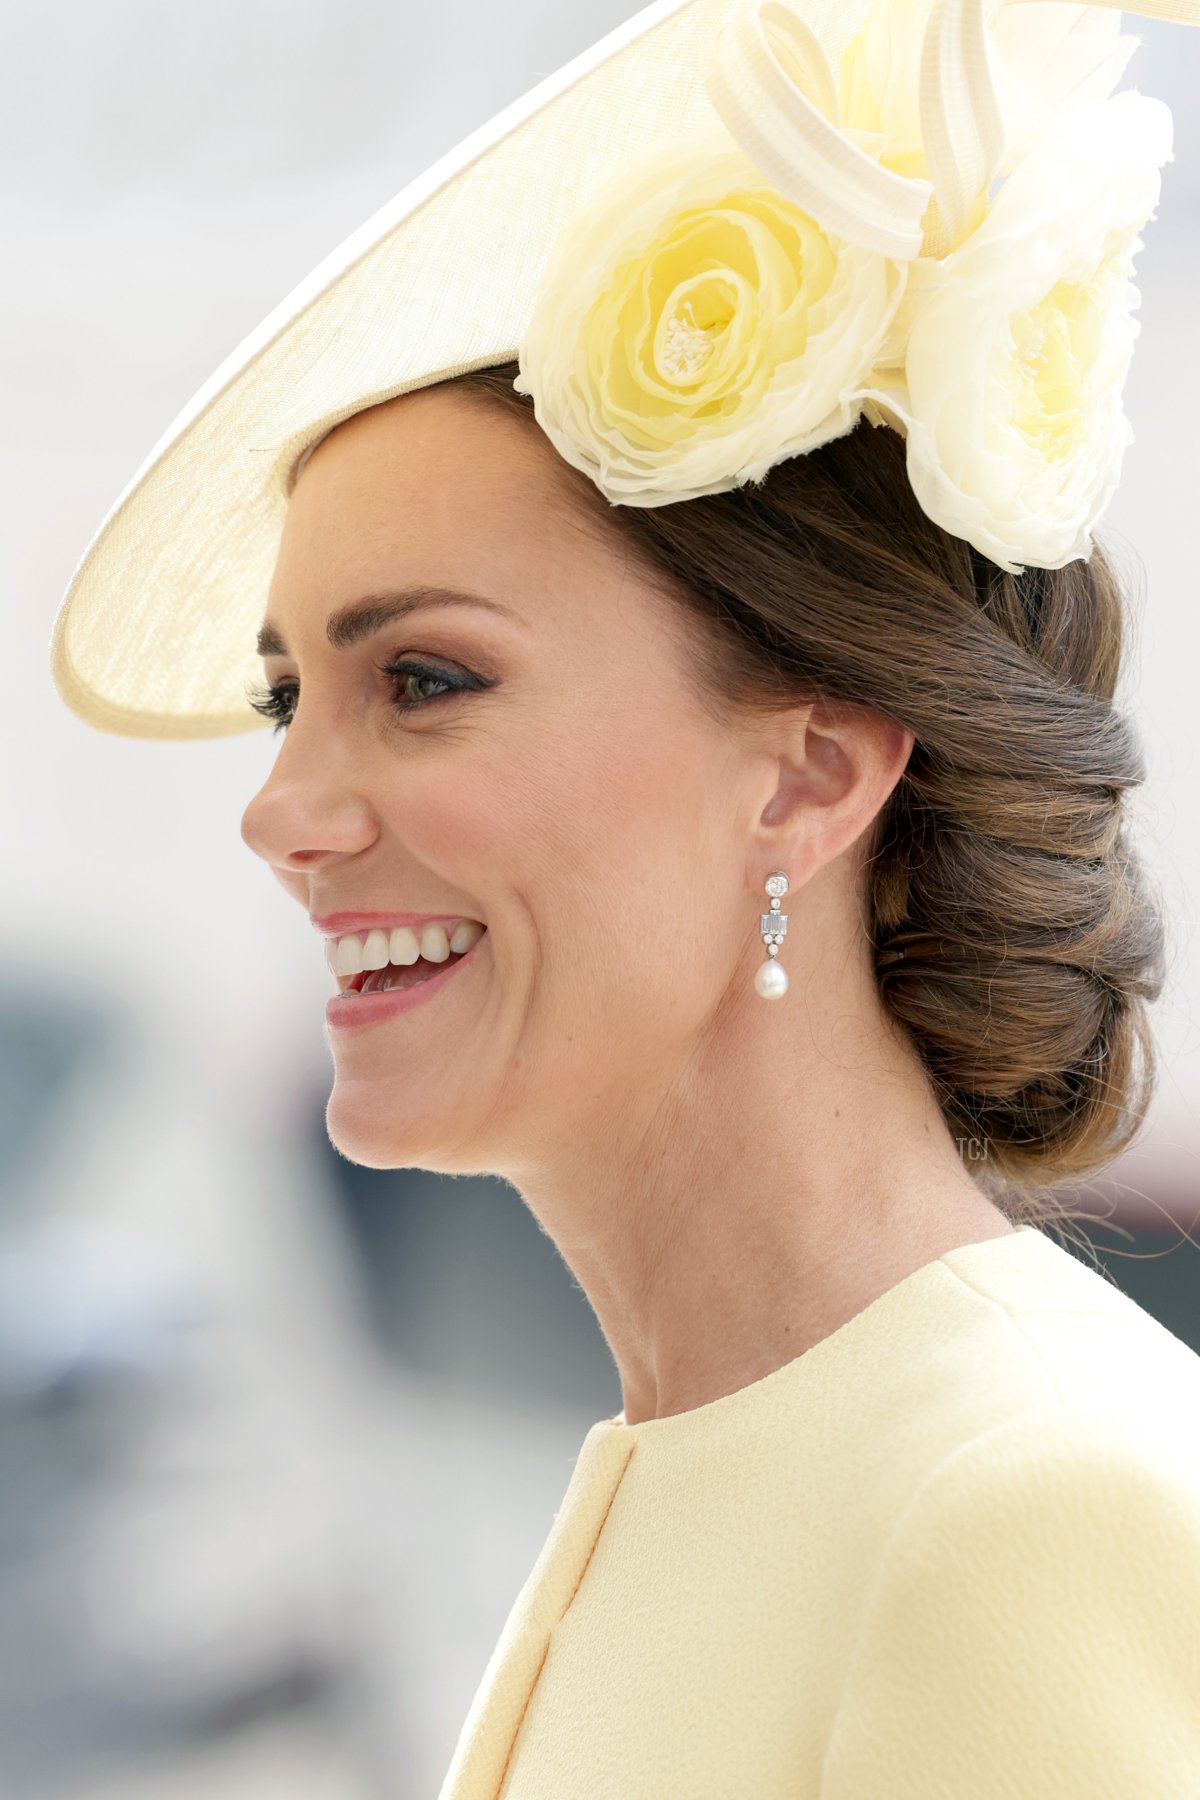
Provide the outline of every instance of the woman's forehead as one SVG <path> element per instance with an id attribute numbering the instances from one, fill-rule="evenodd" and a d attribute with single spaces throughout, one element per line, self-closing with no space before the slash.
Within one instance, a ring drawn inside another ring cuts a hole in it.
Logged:
<path id="1" fill-rule="evenodd" d="M 574 588 L 602 586 L 628 570 L 628 548 L 587 479 L 562 461 L 537 426 L 443 384 L 399 397 L 359 412 L 333 429 L 308 458 L 289 500 L 272 583 L 269 616 L 279 623 L 283 591 L 297 598 L 309 588 L 346 595 L 408 585 L 455 587 L 505 600 L 505 591 L 556 594 L 566 580 Z"/>
<path id="2" fill-rule="evenodd" d="M 602 634 L 608 592 L 615 608 L 629 584 L 628 550 L 620 534 L 572 493 L 577 475 L 536 431 L 485 403 L 429 399 L 432 389 L 356 414 L 329 433 L 305 465 L 289 503 L 259 640 L 259 655 L 287 655 L 318 633 L 338 649 L 346 646 L 336 621 L 355 608 L 389 608 L 393 619 L 415 614 L 471 620 L 515 632 L 555 626 L 576 636 Z"/>
<path id="3" fill-rule="evenodd" d="M 288 504 L 285 532 L 300 527 L 335 538 L 362 529 L 405 532 L 423 539 L 437 534 L 458 536 L 476 529 L 502 541 L 507 534 L 515 548 L 562 534 L 578 535 L 580 522 L 597 519 L 604 505 L 577 470 L 564 463 L 537 425 L 444 383 L 372 406 L 339 423 L 315 448 L 301 472 Z"/>

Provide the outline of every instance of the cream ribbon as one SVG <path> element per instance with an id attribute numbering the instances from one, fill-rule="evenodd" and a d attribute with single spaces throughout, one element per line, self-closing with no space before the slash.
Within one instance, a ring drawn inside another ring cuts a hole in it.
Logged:
<path id="1" fill-rule="evenodd" d="M 835 236 L 902 262 L 923 254 L 941 256 L 954 244 L 972 205 L 991 185 L 1004 155 L 1004 128 L 988 58 L 984 0 L 933 0 L 926 22 L 920 64 L 919 115 L 929 180 L 904 176 L 888 169 L 843 132 L 835 74 L 815 33 L 787 0 L 755 0 L 727 21 L 709 45 L 702 68 L 705 89 L 719 117 L 743 151 L 776 188 Z M 1170 22 L 1200 26 L 1200 0 L 1089 0 L 1095 4 Z M 922 224 L 933 196 L 938 202 L 927 233 Z"/>

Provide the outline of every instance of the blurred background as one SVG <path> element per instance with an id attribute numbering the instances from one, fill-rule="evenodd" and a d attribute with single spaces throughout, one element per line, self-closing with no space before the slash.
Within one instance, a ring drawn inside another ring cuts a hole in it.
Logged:
<path id="1" fill-rule="evenodd" d="M 411 1800 L 436 1793 L 488 1655 L 552 1522 L 586 1430 L 621 1407 L 620 1383 L 590 1310 L 558 1254 L 504 1181 L 359 1170 L 331 1151 L 322 1124 L 331 1074 L 322 1013 L 331 982 L 307 921 L 240 841 L 238 821 L 273 757 L 270 732 L 195 744 L 144 743 L 91 732 L 53 694 L 46 659 L 53 617 L 78 556 L 123 484 L 198 385 L 310 268 L 420 169 L 637 8 L 620 0 L 445 0 L 436 9 L 406 0 L 214 0 L 190 9 L 137 0 L 10 1 L 0 16 L 4 224 L 2 545 L 9 637 L 1 660 L 5 949 L 0 954 L 0 1795 L 26 1800 Z M 1141 331 L 1124 397 L 1136 434 L 1101 535 L 1141 561 L 1146 592 L 1125 689 L 1142 722 L 1151 775 L 1135 816 L 1171 918 L 1171 979 L 1157 1015 L 1162 1067 L 1155 1107 L 1137 1147 L 1081 1195 L 1097 1252 L 1122 1287 L 1200 1350 L 1200 1259 L 1194 1246 L 1200 1149 L 1195 908 L 1200 879 L 1193 658 L 1197 648 L 1194 523 L 1200 382 L 1194 331 L 1200 253 L 1200 32 L 1125 15 L 1142 44 L 1124 81 L 1173 107 L 1176 153 L 1137 262 Z"/>

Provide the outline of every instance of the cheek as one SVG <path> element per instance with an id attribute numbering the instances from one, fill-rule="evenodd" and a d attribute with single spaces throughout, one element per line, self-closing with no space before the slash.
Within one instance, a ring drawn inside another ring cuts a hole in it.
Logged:
<path id="1" fill-rule="evenodd" d="M 719 798 L 721 775 L 711 734 L 683 722 L 668 725 L 651 713 L 608 709 L 576 719 L 546 756 L 527 766 L 514 786 L 506 784 L 498 806 L 511 830 L 496 854 L 521 890 L 543 936 L 568 942 L 591 984 L 629 992 L 646 991 L 663 979 L 666 968 L 688 954 L 688 942 L 713 936 L 719 872 L 729 855 L 718 846 L 722 818 Z"/>
<path id="2" fill-rule="evenodd" d="M 515 978 L 522 965 L 541 1001 L 549 1003 L 561 980 L 565 1001 L 578 1008 L 580 994 L 607 995 L 618 1009 L 676 982 L 696 943 L 720 944 L 722 868 L 732 868 L 720 796 L 729 786 L 724 749 L 709 724 L 688 714 L 668 714 L 645 686 L 581 692 L 576 683 L 570 707 L 561 703 L 506 726 L 492 741 L 408 771 L 387 824 L 397 844 L 463 900 L 474 899 L 496 936 L 494 953 L 501 973 Z M 701 1004 L 720 957 L 707 968 L 693 966 Z"/>

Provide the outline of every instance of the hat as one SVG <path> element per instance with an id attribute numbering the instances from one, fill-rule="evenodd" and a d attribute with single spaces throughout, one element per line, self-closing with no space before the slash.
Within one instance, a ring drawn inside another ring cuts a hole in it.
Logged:
<path id="1" fill-rule="evenodd" d="M 1131 435 L 1119 398 L 1137 326 L 1130 264 L 1171 154 L 1171 115 L 1161 101 L 1114 89 L 1139 39 L 1121 36 L 1117 7 L 1034 0 L 656 0 L 468 136 L 350 235 L 231 353 L 170 425 L 104 518 L 77 565 L 53 625 L 52 678 L 67 707 L 99 730 L 139 737 L 206 737 L 265 728 L 246 695 L 261 672 L 255 649 L 291 489 L 311 449 L 344 418 L 386 399 L 486 366 L 519 360 L 518 384 L 555 447 L 616 504 L 657 505 L 762 479 L 773 464 L 853 429 L 861 415 L 904 434 L 913 491 L 934 519 L 1013 571 L 1085 556 Z M 1135 12 L 1198 25 L 1200 0 L 1146 0 Z"/>

